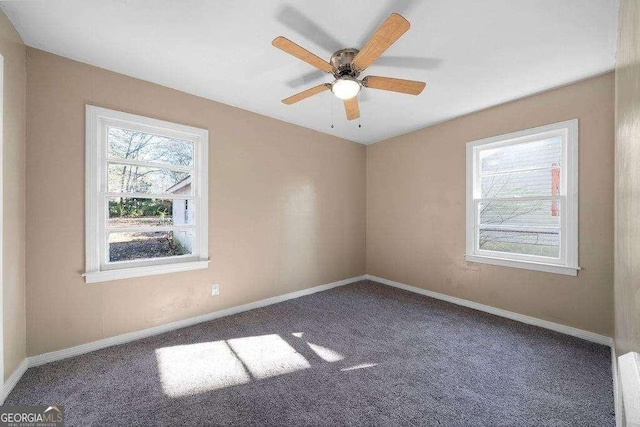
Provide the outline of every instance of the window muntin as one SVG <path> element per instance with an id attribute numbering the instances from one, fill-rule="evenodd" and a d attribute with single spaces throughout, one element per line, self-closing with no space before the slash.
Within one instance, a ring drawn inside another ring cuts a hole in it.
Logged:
<path id="1" fill-rule="evenodd" d="M 207 247 L 207 131 L 176 124 L 95 107 L 87 106 L 87 274 L 87 281 L 101 281 L 99 273 L 113 271 L 105 276 L 109 279 L 159 273 L 148 267 L 180 264 L 179 270 L 206 267 Z M 171 272 L 172 268 L 164 268 L 160 272 Z"/>
<path id="2" fill-rule="evenodd" d="M 473 261 L 491 258 L 528 263 L 556 265 L 577 269 L 577 120 L 472 142 L 467 145 L 468 192 L 467 201 L 467 259 Z M 529 268 L 525 265 L 517 265 L 512 262 L 507 265 Z"/>

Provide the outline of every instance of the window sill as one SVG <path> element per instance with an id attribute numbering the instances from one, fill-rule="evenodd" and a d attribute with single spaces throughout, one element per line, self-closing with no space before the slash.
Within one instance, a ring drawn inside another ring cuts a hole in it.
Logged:
<path id="1" fill-rule="evenodd" d="M 187 271 L 207 268 L 210 260 L 202 260 L 200 261 L 195 261 L 169 264 L 119 269 L 115 270 L 108 270 L 89 272 L 83 274 L 86 283 L 95 283 L 123 279 L 170 273 Z"/>
<path id="2" fill-rule="evenodd" d="M 524 269 L 573 276 L 577 276 L 580 267 L 571 267 L 553 264 L 540 263 L 527 261 L 514 260 L 508 259 L 466 254 L 465 257 L 466 261 L 480 263 Z"/>

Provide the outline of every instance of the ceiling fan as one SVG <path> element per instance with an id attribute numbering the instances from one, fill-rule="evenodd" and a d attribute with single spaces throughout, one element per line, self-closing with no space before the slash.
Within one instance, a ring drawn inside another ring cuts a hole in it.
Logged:
<path id="1" fill-rule="evenodd" d="M 353 48 L 340 49 L 333 54 L 328 62 L 284 37 L 280 36 L 272 40 L 272 45 L 292 55 L 325 72 L 332 74 L 335 78 L 334 82 L 319 85 L 308 89 L 282 100 L 284 104 L 290 105 L 330 89 L 335 96 L 343 100 L 347 119 L 352 120 L 360 116 L 357 96 L 363 87 L 390 91 L 414 95 L 418 95 L 424 90 L 425 82 L 367 75 L 363 80 L 358 80 L 358 76 L 380 56 L 408 30 L 410 25 L 406 19 L 397 13 L 392 13 L 374 33 L 361 50 Z"/>

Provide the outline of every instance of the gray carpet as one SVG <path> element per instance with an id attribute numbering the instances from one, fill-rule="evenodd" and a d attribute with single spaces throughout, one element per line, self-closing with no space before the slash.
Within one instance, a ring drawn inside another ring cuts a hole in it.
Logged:
<path id="1" fill-rule="evenodd" d="M 316 294 L 28 370 L 5 404 L 55 404 L 64 406 L 67 425 L 385 425 L 490 426 L 614 426 L 610 348 L 371 282 L 360 282 Z"/>

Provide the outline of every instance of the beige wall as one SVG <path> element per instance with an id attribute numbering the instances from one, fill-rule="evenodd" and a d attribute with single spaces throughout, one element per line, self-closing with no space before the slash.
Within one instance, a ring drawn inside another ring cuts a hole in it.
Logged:
<path id="1" fill-rule="evenodd" d="M 0 11 L 0 53 L 4 59 L 3 92 L 3 160 L 2 164 L 3 184 L 3 246 L 2 250 L 4 343 L 4 377 L 9 377 L 26 355 L 25 262 L 25 139 L 26 135 L 25 124 L 26 86 L 26 49 L 20 37 L 4 14 Z"/>
<path id="2" fill-rule="evenodd" d="M 29 356 L 88 342 L 363 274 L 365 270 L 366 147 L 215 102 L 28 48 L 27 143 L 27 331 Z M 209 239 L 211 264 L 209 269 L 86 285 L 80 276 L 84 268 L 84 111 L 86 103 L 209 129 L 210 138 Z M 221 295 L 210 297 L 211 283 L 221 283 Z"/>
<path id="3" fill-rule="evenodd" d="M 640 166 L 640 3 L 636 0 L 622 0 L 620 4 L 618 33 L 618 47 L 616 69 L 616 196 L 615 295 L 615 338 L 617 354 L 623 354 L 629 351 L 640 352 Z"/>
<path id="4" fill-rule="evenodd" d="M 614 73 L 604 75 L 466 116 L 369 146 L 367 153 L 367 273 L 388 279 L 609 336 L 613 333 L 613 185 L 614 161 Z M 470 141 L 574 118 L 580 119 L 579 164 L 579 261 L 583 270 L 575 277 L 481 264 L 469 263 L 464 260 L 465 244 L 465 144 Z"/>
<path id="5" fill-rule="evenodd" d="M 32 355 L 52 351 L 354 276 L 366 273 L 610 336 L 613 332 L 613 148 L 614 73 L 607 74 L 460 118 L 367 147 L 29 48 L 27 62 L 27 242 L 27 354 Z M 210 130 L 210 268 L 205 270 L 86 285 L 80 276 L 84 268 L 84 108 L 86 103 L 200 127 Z M 579 117 L 580 121 L 580 263 L 583 270 L 573 277 L 465 262 L 465 143 L 472 140 Z M 210 297 L 210 283 L 221 283 L 221 295 Z"/>

